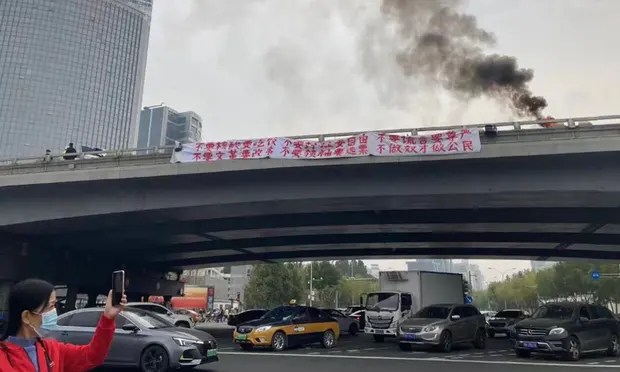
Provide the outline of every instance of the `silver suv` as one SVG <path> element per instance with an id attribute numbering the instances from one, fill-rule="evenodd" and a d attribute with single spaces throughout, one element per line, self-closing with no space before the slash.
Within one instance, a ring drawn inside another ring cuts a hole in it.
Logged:
<path id="1" fill-rule="evenodd" d="M 453 304 L 439 304 L 429 306 L 422 309 L 411 318 L 404 321 L 399 328 L 399 345 L 402 350 L 411 350 L 413 345 L 438 347 L 442 352 L 450 352 L 454 344 L 467 343 L 472 343 L 476 349 L 484 349 L 486 345 L 486 319 L 473 305 Z"/>
<path id="2" fill-rule="evenodd" d="M 193 321 L 189 316 L 181 314 L 176 314 L 171 311 L 165 307 L 161 305 L 153 303 L 145 302 L 131 302 L 126 305 L 130 307 L 150 311 L 151 311 L 167 319 L 177 327 L 188 328 L 194 328 L 195 325 Z"/>

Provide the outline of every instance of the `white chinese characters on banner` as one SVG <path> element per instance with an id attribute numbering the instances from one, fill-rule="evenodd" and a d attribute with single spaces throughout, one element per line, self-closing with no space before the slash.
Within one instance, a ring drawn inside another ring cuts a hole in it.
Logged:
<path id="1" fill-rule="evenodd" d="M 175 162 L 194 162 L 226 160 L 271 158 L 276 159 L 329 159 L 366 156 L 411 156 L 440 155 L 478 152 L 482 149 L 477 128 L 470 129 L 464 128 L 459 130 L 446 131 L 429 135 L 409 136 L 381 133 L 362 133 L 349 137 L 324 141 L 302 140 L 286 138 L 268 138 L 215 142 L 204 142 L 182 145 L 181 151 L 174 152 L 171 161 Z"/>

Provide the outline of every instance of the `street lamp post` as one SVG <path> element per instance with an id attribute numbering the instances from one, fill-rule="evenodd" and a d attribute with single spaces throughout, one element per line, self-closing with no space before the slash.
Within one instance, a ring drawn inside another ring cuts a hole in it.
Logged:
<path id="1" fill-rule="evenodd" d="M 313 282 L 316 280 L 316 281 L 320 281 L 323 279 L 322 277 L 315 279 L 313 276 L 313 263 L 311 260 L 310 273 L 310 278 L 309 282 L 310 288 L 309 301 L 309 305 L 312 306 L 313 296 L 314 298 Z"/>
<path id="2" fill-rule="evenodd" d="M 493 270 L 498 272 L 501 276 L 501 279 L 504 280 L 506 279 L 508 273 L 515 270 L 518 270 L 518 268 L 514 268 L 514 267 L 507 270 L 502 271 L 496 268 L 490 267 L 488 267 L 489 270 Z"/>

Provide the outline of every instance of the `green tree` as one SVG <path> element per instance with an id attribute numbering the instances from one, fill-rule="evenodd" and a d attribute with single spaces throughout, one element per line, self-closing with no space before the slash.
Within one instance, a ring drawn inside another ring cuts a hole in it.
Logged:
<path id="1" fill-rule="evenodd" d="M 287 264 L 275 263 L 273 264 L 261 264 L 254 266 L 248 283 L 245 288 L 245 308 L 272 308 L 283 304 L 287 304 L 292 299 L 300 300 L 305 297 L 302 267 L 298 264 Z"/>
<path id="2" fill-rule="evenodd" d="M 532 310 L 542 303 L 552 301 L 582 301 L 595 302 L 610 307 L 614 312 L 618 312 L 617 305 L 620 301 L 620 279 L 614 275 L 619 274 L 620 267 L 615 264 L 594 264 L 582 262 L 562 262 L 550 268 L 535 273 L 527 271 L 519 273 L 501 282 L 495 282 L 490 284 L 486 291 L 475 295 L 474 302 L 478 296 L 481 302 L 475 302 L 482 308 L 486 299 L 487 304 L 493 307 L 497 310 L 504 307 L 518 307 Z M 598 280 L 593 280 L 591 274 L 595 270 L 607 275 Z"/>
<path id="3" fill-rule="evenodd" d="M 337 286 L 340 280 L 341 275 L 335 265 L 328 261 L 318 261 L 311 264 L 312 266 L 313 280 L 314 278 L 313 288 L 317 290 L 321 290 L 325 288 L 330 287 Z M 310 265 L 306 265 L 305 270 L 306 278 L 310 281 Z"/>
<path id="4" fill-rule="evenodd" d="M 379 290 L 379 285 L 378 280 L 374 279 L 368 280 L 363 280 L 347 278 L 343 278 L 339 284 L 339 306 L 343 307 L 360 304 L 360 296 L 367 293 L 377 291 Z"/>
<path id="5" fill-rule="evenodd" d="M 366 266 L 362 260 L 339 260 L 332 263 L 338 271 L 342 277 L 349 277 L 366 278 L 371 277 Z"/>

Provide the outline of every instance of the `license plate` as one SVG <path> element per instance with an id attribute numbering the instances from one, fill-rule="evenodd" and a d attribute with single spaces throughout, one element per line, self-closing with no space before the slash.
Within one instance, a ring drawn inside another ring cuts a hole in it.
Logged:
<path id="1" fill-rule="evenodd" d="M 237 335 L 236 338 L 238 340 L 247 340 L 247 335 Z"/>
<path id="2" fill-rule="evenodd" d="M 523 344 L 525 348 L 536 349 L 538 346 L 536 342 L 524 342 Z"/>
<path id="3" fill-rule="evenodd" d="M 378 334 L 382 334 L 385 332 L 382 330 L 376 330 L 375 333 Z"/>
<path id="4" fill-rule="evenodd" d="M 213 357 L 217 356 L 217 349 L 209 349 L 211 350 L 207 350 L 207 357 Z"/>
<path id="5" fill-rule="evenodd" d="M 407 334 L 406 336 L 405 334 L 405 339 L 411 341 L 415 340 L 416 336 L 412 334 Z"/>

